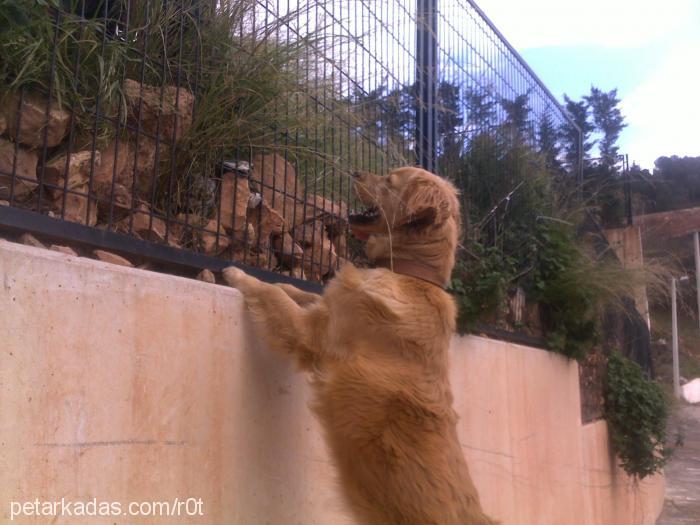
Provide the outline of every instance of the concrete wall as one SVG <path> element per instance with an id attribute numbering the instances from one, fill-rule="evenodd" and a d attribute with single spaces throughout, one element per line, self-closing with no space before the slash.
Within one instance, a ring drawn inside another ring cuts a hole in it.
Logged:
<path id="1" fill-rule="evenodd" d="M 14 522 L 24 524 L 220 524 L 350 524 L 334 486 L 333 472 L 316 424 L 306 406 L 310 394 L 305 376 L 296 373 L 288 361 L 258 346 L 243 321 L 241 296 L 233 289 L 77 258 L 0 241 L 0 523 L 11 520 L 12 503 L 31 503 L 25 510 L 34 511 L 45 501 L 120 503 L 121 516 L 15 516 Z M 551 353 L 476 337 L 455 338 L 452 351 L 452 378 L 464 451 L 486 509 L 506 525 L 600 525 L 653 524 L 663 502 L 663 480 L 660 476 L 636 487 L 613 465 L 604 424 L 580 425 L 577 364 Z M 127 516 L 130 502 L 174 501 L 191 499 L 179 517 Z M 200 497 L 204 516 L 187 516 L 187 510 L 197 512 Z"/>

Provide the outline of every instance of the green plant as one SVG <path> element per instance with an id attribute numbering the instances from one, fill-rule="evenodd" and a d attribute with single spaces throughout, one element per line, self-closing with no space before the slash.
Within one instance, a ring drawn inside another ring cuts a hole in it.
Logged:
<path id="1" fill-rule="evenodd" d="M 126 78 L 155 87 L 177 85 L 195 94 L 196 102 L 193 122 L 174 150 L 161 148 L 159 175 L 156 181 L 152 204 L 161 211 L 198 213 L 209 217 L 215 197 L 217 170 L 221 159 L 248 159 L 258 152 L 278 151 L 296 166 L 302 193 L 304 183 L 312 193 L 345 200 L 351 195 L 348 174 L 357 169 L 373 169 L 387 165 L 395 147 L 389 141 L 380 148 L 361 133 L 364 123 L 341 91 L 339 82 L 328 75 L 329 66 L 319 49 L 326 50 L 339 45 L 339 38 L 319 13 L 323 13 L 323 0 L 303 3 L 279 16 L 266 16 L 262 24 L 256 0 L 165 2 L 137 2 L 131 5 L 127 18 L 120 2 L 111 2 L 106 22 L 102 17 L 80 16 L 81 3 L 76 0 L 30 0 L 21 10 L 6 0 L 0 0 L 0 39 L 0 98 L 23 89 L 49 94 L 72 114 L 73 148 L 91 147 L 93 139 L 99 148 L 109 143 L 119 128 L 123 135 L 127 114 L 123 85 Z M 304 36 L 293 32 L 295 22 L 313 15 L 317 30 Z"/>
<path id="2" fill-rule="evenodd" d="M 448 289 L 455 296 L 459 309 L 457 326 L 460 332 L 464 333 L 472 329 L 477 321 L 494 315 L 501 307 L 505 299 L 508 286 L 512 279 L 514 268 L 514 261 L 501 253 L 497 248 L 485 246 L 477 242 L 470 244 L 470 251 L 458 259 Z"/>
<path id="3" fill-rule="evenodd" d="M 74 140 L 82 140 L 94 134 L 97 142 L 102 144 L 114 135 L 114 127 L 104 119 L 94 118 L 96 113 L 103 115 L 116 115 L 117 109 L 124 104 L 121 82 L 129 57 L 130 45 L 124 40 L 104 37 L 104 25 L 93 20 L 87 20 L 61 8 L 61 2 L 54 0 L 32 0 L 23 5 L 21 16 L 15 16 L 1 4 L 0 9 L 5 10 L 4 18 L 12 18 L 16 21 L 4 27 L 0 35 L 0 99 L 23 88 L 50 94 L 62 106 L 73 113 L 74 127 L 82 137 Z"/>
<path id="4" fill-rule="evenodd" d="M 572 358 L 582 359 L 597 341 L 596 320 L 596 287 L 583 276 L 591 277 L 582 271 L 589 263 L 577 246 L 575 237 L 571 227 L 557 222 L 544 222 L 537 225 L 535 239 L 537 247 L 535 267 L 528 291 L 532 299 L 540 304 L 545 335 L 549 348 Z"/>
<path id="5" fill-rule="evenodd" d="M 615 352 L 609 357 L 604 385 L 604 414 L 607 421 L 613 448 L 620 459 L 622 468 L 630 475 L 642 479 L 659 471 L 671 456 L 674 448 L 667 444 L 666 427 L 669 411 L 668 404 L 662 389 L 657 383 L 646 379 L 640 367 L 635 363 Z"/>

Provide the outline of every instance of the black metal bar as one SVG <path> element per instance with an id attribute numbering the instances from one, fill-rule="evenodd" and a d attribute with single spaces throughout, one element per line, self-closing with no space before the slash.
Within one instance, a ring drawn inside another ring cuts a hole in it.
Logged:
<path id="1" fill-rule="evenodd" d="M 466 0 L 469 4 L 489 26 L 489 27 L 506 47 L 510 53 L 520 65 L 529 75 L 533 82 L 537 84 L 541 90 L 547 94 L 552 103 L 556 105 L 560 112 L 566 116 L 570 124 L 580 132 L 582 131 L 568 115 L 557 99 L 546 86 L 513 46 L 509 42 L 503 34 L 498 29 L 495 25 L 479 7 L 474 0 Z"/>
<path id="2" fill-rule="evenodd" d="M 78 223 L 61 220 L 31 211 L 7 206 L 0 206 L 0 230 L 32 233 L 48 239 L 108 250 L 129 257 L 135 257 L 187 270 L 198 270 L 207 269 L 217 272 L 231 266 L 239 267 L 254 277 L 267 282 L 292 284 L 304 290 L 316 293 L 322 293 L 323 287 L 318 283 L 298 280 L 281 274 L 173 247 L 141 240 L 130 236 L 86 226 Z"/>
<path id="3" fill-rule="evenodd" d="M 430 171 L 434 171 L 436 154 L 436 118 L 435 105 L 437 86 L 437 0 L 416 0 L 416 77 L 417 89 L 416 112 L 416 145 L 417 161 L 419 165 Z"/>
<path id="4" fill-rule="evenodd" d="M 633 214 L 633 209 L 631 185 L 631 175 L 629 167 L 629 161 L 628 154 L 624 154 L 622 157 L 625 189 L 624 192 L 625 193 L 626 209 L 627 226 L 632 226 L 634 221 Z"/>
<path id="5" fill-rule="evenodd" d="M 538 348 L 547 349 L 547 344 L 544 338 L 529 335 L 519 332 L 512 332 L 497 328 L 493 326 L 480 323 L 476 323 L 472 333 L 475 335 L 483 335 L 492 338 L 532 347 Z"/>

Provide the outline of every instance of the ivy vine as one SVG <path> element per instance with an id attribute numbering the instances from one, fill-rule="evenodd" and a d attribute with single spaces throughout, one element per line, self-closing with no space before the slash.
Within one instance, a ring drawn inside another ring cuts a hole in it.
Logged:
<path id="1" fill-rule="evenodd" d="M 613 449 L 621 460 L 621 467 L 631 476 L 641 479 L 659 472 L 673 453 L 674 448 L 667 443 L 666 427 L 669 413 L 668 403 L 664 392 L 656 382 L 647 379 L 640 366 L 615 352 L 609 358 L 604 385 L 604 414 L 608 424 Z"/>

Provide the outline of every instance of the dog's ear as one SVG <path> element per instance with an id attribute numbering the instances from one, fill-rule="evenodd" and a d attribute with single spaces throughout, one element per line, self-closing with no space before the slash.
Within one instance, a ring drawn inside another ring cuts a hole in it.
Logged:
<path id="1" fill-rule="evenodd" d="M 449 213 L 449 203 L 446 199 L 444 193 L 440 187 L 432 181 L 419 177 L 414 177 L 404 188 L 401 195 L 401 201 L 403 205 L 403 212 L 396 226 L 417 230 L 423 229 L 432 225 L 439 224 L 445 220 Z"/>

